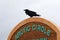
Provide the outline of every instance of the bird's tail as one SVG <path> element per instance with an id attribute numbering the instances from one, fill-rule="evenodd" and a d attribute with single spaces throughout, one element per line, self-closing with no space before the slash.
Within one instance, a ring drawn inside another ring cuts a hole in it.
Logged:
<path id="1" fill-rule="evenodd" d="M 36 15 L 39 16 L 41 15 Z"/>

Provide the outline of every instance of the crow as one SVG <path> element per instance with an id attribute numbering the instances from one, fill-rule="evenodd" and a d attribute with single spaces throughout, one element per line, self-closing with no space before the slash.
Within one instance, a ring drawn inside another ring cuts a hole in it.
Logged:
<path id="1" fill-rule="evenodd" d="M 31 17 L 36 16 L 41 16 L 37 14 L 35 14 L 37 13 L 28 9 L 26 9 L 24 10 L 27 15 Z"/>

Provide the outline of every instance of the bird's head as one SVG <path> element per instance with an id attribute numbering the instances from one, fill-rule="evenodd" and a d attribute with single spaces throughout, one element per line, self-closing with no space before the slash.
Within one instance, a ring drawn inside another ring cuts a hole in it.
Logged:
<path id="1" fill-rule="evenodd" d="M 28 9 L 24 9 L 24 11 L 30 11 Z"/>

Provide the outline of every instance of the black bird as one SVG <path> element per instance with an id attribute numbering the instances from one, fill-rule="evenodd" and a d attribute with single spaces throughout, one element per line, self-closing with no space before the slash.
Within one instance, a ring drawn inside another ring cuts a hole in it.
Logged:
<path id="1" fill-rule="evenodd" d="M 37 14 L 36 13 L 36 12 L 28 10 L 28 9 L 23 10 L 25 11 L 25 13 L 31 17 L 36 16 L 41 16 Z"/>

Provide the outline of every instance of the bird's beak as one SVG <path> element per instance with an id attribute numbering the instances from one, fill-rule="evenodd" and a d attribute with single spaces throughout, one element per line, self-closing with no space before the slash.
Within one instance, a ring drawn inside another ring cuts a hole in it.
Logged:
<path id="1" fill-rule="evenodd" d="M 25 11 L 25 10 L 24 9 L 24 11 Z"/>

